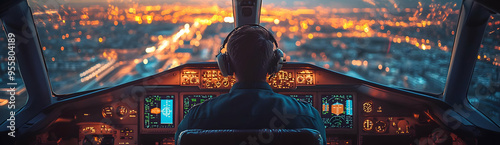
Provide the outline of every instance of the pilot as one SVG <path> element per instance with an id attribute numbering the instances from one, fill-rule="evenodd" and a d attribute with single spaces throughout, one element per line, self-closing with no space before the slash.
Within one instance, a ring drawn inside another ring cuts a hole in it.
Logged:
<path id="1" fill-rule="evenodd" d="M 233 30 L 227 37 L 227 53 L 218 55 L 226 55 L 223 62 L 218 62 L 223 74 L 235 72 L 236 82 L 228 93 L 206 101 L 191 108 L 178 127 L 175 137 L 176 144 L 180 133 L 185 130 L 190 129 L 205 129 L 209 130 L 220 129 L 291 129 L 308 128 L 318 130 L 324 140 L 322 144 L 326 144 L 325 128 L 318 111 L 310 104 L 306 102 L 298 101 L 291 97 L 275 93 L 266 81 L 266 75 L 269 73 L 275 73 L 281 68 L 277 68 L 282 62 L 277 59 L 282 59 L 283 54 L 280 49 L 273 50 L 277 44 L 272 35 L 268 30 L 259 25 L 243 25 Z M 226 66 L 221 66 L 221 63 L 227 63 Z"/>

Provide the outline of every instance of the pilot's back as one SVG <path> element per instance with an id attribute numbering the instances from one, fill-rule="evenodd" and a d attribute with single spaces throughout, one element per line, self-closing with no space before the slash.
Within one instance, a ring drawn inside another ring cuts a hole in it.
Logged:
<path id="1" fill-rule="evenodd" d="M 298 101 L 291 97 L 282 95 L 273 92 L 270 86 L 265 82 L 254 82 L 252 83 L 236 83 L 228 94 L 223 94 L 217 97 L 207 101 L 190 109 L 188 114 L 184 118 L 179 126 L 176 135 L 176 139 L 181 131 L 188 129 L 256 129 L 269 128 L 274 129 L 283 128 L 287 129 L 306 128 L 317 129 L 323 137 L 325 134 L 324 126 L 317 110 L 309 104 L 302 101 Z"/>

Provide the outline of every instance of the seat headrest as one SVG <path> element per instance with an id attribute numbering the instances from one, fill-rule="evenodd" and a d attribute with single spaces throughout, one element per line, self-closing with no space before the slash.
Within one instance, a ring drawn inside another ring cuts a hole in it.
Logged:
<path id="1" fill-rule="evenodd" d="M 255 144 L 280 145 L 322 145 L 322 138 L 317 130 L 305 128 L 301 129 L 266 129 L 244 130 L 227 129 L 219 130 L 208 130 L 194 129 L 186 130 L 180 133 L 178 140 L 177 145 L 204 145 L 208 144 L 221 145 L 248 145 Z"/>

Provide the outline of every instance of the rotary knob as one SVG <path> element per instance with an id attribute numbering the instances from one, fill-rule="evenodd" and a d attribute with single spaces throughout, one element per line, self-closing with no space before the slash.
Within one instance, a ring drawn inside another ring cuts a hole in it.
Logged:
<path id="1" fill-rule="evenodd" d="M 124 106 L 119 106 L 115 109 L 117 109 L 116 112 L 118 116 L 122 117 L 126 115 L 127 115 L 128 111 L 128 109 Z"/>
<path id="2" fill-rule="evenodd" d="M 298 76 L 297 78 L 297 82 L 300 83 L 304 83 L 304 79 L 305 80 L 303 76 Z"/>
<path id="3" fill-rule="evenodd" d="M 192 77 L 190 80 L 191 85 L 192 84 L 196 84 L 198 81 L 197 77 Z"/>
<path id="4" fill-rule="evenodd" d="M 310 83 L 311 81 L 312 83 L 312 77 L 311 76 L 307 76 L 306 78 L 306 82 Z"/>

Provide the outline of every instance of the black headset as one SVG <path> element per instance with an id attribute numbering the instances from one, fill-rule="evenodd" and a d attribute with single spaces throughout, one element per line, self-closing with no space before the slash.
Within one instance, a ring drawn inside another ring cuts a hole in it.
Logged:
<path id="1" fill-rule="evenodd" d="M 234 71 L 231 66 L 230 59 L 230 58 L 226 50 L 226 53 L 221 53 L 222 49 L 224 49 L 231 35 L 236 31 L 244 27 L 259 27 L 265 30 L 270 35 L 271 39 L 271 40 L 274 44 L 276 48 L 277 49 L 273 51 L 273 58 L 272 58 L 268 68 L 267 72 L 270 76 L 269 78 L 273 77 L 275 74 L 279 72 L 279 71 L 286 62 L 283 51 L 279 49 L 277 41 L 276 41 L 271 32 L 264 27 L 260 25 L 256 24 L 246 24 L 248 25 L 243 25 L 236 28 L 231 31 L 227 36 L 223 42 L 222 46 L 220 48 L 220 52 L 216 56 L 216 60 L 218 65 L 221 72 L 224 77 L 233 75 Z"/>

